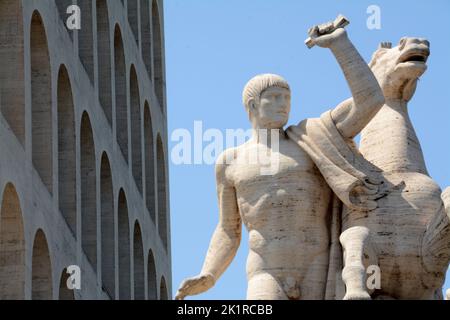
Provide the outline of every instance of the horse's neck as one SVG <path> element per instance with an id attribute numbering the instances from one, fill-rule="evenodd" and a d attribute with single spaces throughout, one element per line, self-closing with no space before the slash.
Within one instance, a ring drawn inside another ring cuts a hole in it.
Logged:
<path id="1" fill-rule="evenodd" d="M 407 112 L 407 102 L 398 100 L 387 100 L 383 107 L 361 133 L 360 151 L 367 159 L 385 172 L 419 172 L 428 175 L 420 144 Z"/>

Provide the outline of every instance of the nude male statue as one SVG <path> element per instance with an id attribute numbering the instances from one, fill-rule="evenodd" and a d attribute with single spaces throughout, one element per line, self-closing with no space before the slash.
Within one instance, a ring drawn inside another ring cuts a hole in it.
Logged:
<path id="1" fill-rule="evenodd" d="M 329 230 L 329 213 L 333 192 L 311 156 L 290 139 L 283 128 L 287 123 L 290 110 L 290 89 L 288 84 L 280 75 L 264 74 L 251 79 L 243 91 L 243 101 L 253 128 L 253 136 L 249 141 L 235 148 L 226 149 L 219 157 L 216 164 L 216 178 L 219 206 L 219 222 L 211 241 L 201 273 L 197 276 L 183 281 L 176 295 L 176 299 L 201 293 L 211 288 L 227 268 L 235 256 L 241 240 L 241 224 L 245 225 L 249 233 L 249 253 L 247 263 L 248 299 L 324 299 L 328 272 L 330 239 Z M 347 36 L 345 29 L 339 28 L 330 32 L 328 23 L 311 29 L 314 44 L 324 48 L 330 48 L 341 67 L 352 92 L 354 103 L 341 104 L 331 111 L 331 116 L 340 135 L 345 139 L 351 139 L 363 129 L 384 103 L 384 97 L 376 79 Z M 278 171 L 272 175 L 261 175 L 261 166 L 257 164 L 246 164 L 244 157 L 251 153 L 272 151 L 273 141 L 260 138 L 263 130 L 279 130 L 278 151 Z"/>

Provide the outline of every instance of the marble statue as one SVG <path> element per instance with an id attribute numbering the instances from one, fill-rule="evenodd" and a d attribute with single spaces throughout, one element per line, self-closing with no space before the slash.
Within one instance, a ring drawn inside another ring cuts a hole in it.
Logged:
<path id="1" fill-rule="evenodd" d="M 330 252 L 330 219 L 338 208 L 335 193 L 346 203 L 360 209 L 374 208 L 373 194 L 378 189 L 377 181 L 355 180 L 349 185 L 342 186 L 338 177 L 327 171 L 328 163 L 309 150 L 299 147 L 297 141 L 289 138 L 283 128 L 287 124 L 290 107 L 290 89 L 288 84 L 280 75 L 264 74 L 251 79 L 243 90 L 243 101 L 253 128 L 253 136 L 248 142 L 235 148 L 227 149 L 218 158 L 216 166 L 216 179 L 219 207 L 219 222 L 211 241 L 202 270 L 199 275 L 182 282 L 175 299 L 182 299 L 187 296 L 201 293 L 211 288 L 230 264 L 239 246 L 241 237 L 241 224 L 245 225 L 249 233 L 249 253 L 247 263 L 248 299 L 324 299 L 329 281 L 328 276 Z M 344 141 L 350 140 L 361 131 L 384 104 L 383 93 L 375 77 L 349 39 L 345 29 L 336 27 L 330 22 L 310 29 L 310 44 L 330 49 L 343 71 L 353 96 L 353 104 L 342 104 L 327 112 L 317 119 L 308 119 L 299 124 L 300 131 L 320 131 L 325 126 L 331 126 L 334 134 Z M 278 171 L 271 175 L 261 174 L 261 166 L 244 160 L 250 153 L 270 153 L 274 141 L 264 138 L 271 136 L 266 130 L 278 131 L 277 148 Z M 311 139 L 326 139 L 326 133 L 311 132 Z M 330 149 L 330 157 L 340 157 Z"/>
<path id="2" fill-rule="evenodd" d="M 426 70 L 426 63 L 430 52 L 428 40 L 418 38 L 402 38 L 395 48 L 389 43 L 381 43 L 368 66 L 349 39 L 344 28 L 349 22 L 341 15 L 334 21 L 310 28 L 306 46 L 329 48 L 343 71 L 353 96 L 317 118 L 307 119 L 284 130 L 290 110 L 290 87 L 282 77 L 271 74 L 260 75 L 250 80 L 244 89 L 243 100 L 253 128 L 253 137 L 244 144 L 225 151 L 216 162 L 216 178 L 219 206 L 219 223 L 214 233 L 200 275 L 184 280 L 176 295 L 177 300 L 203 292 L 211 288 L 231 262 L 240 244 L 242 223 L 249 232 L 249 253 L 247 263 L 248 299 L 442 299 L 442 287 L 450 260 L 450 187 L 442 193 L 440 188 L 428 175 L 420 145 L 408 115 L 407 104 L 415 92 L 418 79 Z M 249 154 L 277 154 L 278 170 L 270 175 L 261 173 L 261 165 L 244 161 Z M 375 265 L 379 271 L 379 287 L 367 288 L 368 268 Z M 268 139 L 268 130 L 277 132 L 278 140 Z M 361 132 L 360 147 L 355 145 L 353 138 Z"/>

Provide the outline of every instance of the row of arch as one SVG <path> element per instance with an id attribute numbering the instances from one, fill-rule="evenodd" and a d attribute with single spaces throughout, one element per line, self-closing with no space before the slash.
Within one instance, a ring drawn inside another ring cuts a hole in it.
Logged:
<path id="1" fill-rule="evenodd" d="M 153 58 L 153 80 L 155 87 L 155 92 L 160 103 L 161 109 L 164 104 L 163 86 L 163 76 L 162 45 L 162 39 L 160 17 L 160 11 L 157 0 L 127 0 L 127 13 L 129 23 L 137 44 L 139 45 L 139 26 L 140 24 L 142 56 L 150 77 L 151 79 L 152 69 L 152 56 Z"/>
<path id="2" fill-rule="evenodd" d="M 99 87 L 100 101 L 108 117 L 111 122 L 110 98 L 111 94 L 110 81 L 107 81 L 110 77 L 110 31 L 108 0 L 99 0 L 95 1 L 89 0 L 77 0 L 78 4 L 82 13 L 82 26 L 78 34 L 79 52 L 80 58 L 92 82 L 94 77 L 93 36 L 93 20 L 92 11 L 94 4 L 96 8 L 96 25 L 98 37 L 98 49 L 99 79 L 104 79 L 105 81 L 99 81 Z M 137 45 L 141 44 L 141 54 L 149 76 L 154 85 L 155 93 L 158 99 L 162 112 L 164 104 L 164 88 L 162 50 L 162 40 L 160 20 L 160 11 L 157 0 L 127 0 L 127 11 L 128 21 Z M 56 3 L 61 17 L 64 22 L 67 17 L 66 12 L 67 7 L 72 4 L 73 0 L 57 0 Z M 115 41 L 114 46 L 115 50 L 118 50 L 117 44 Z M 115 31 L 114 41 L 117 35 Z"/>
<path id="3" fill-rule="evenodd" d="M 17 94 L 17 92 L 24 92 L 24 44 L 21 1 L 13 0 L 2 0 L 0 4 L 0 65 L 2 72 L 0 76 L 0 83 L 1 111 L 21 143 L 24 146 L 25 132 L 24 95 Z M 164 98 L 164 88 L 162 40 L 160 21 L 160 12 L 157 1 L 153 0 L 150 7 L 150 0 L 140 0 L 141 39 L 142 55 L 149 77 L 153 81 L 156 95 L 162 111 L 165 103 Z M 111 80 L 111 65 L 109 12 L 107 0 L 95 0 L 97 16 L 98 68 L 99 83 L 99 98 L 108 119 L 111 124 L 112 118 Z M 79 56 L 91 80 L 93 79 L 93 41 L 92 18 L 92 0 L 78 0 L 83 16 L 83 24 L 79 36 Z M 137 21 L 137 0 L 128 0 L 128 12 L 129 20 L 136 37 Z M 56 3 L 62 20 L 65 21 L 67 8 L 74 0 L 57 0 Z M 114 34 L 114 42 L 115 58 L 123 49 L 121 38 L 115 27 Z M 33 40 L 38 42 L 44 40 L 36 33 Z M 34 55 L 35 60 L 40 55 Z M 154 70 L 152 78 L 152 65 Z"/>
<path id="4" fill-rule="evenodd" d="M 57 129 L 52 126 L 52 94 L 51 67 L 45 27 L 42 19 L 38 11 L 33 11 L 30 32 L 31 97 L 31 135 L 32 163 L 51 195 L 55 193 L 53 179 L 53 152 L 57 152 L 57 179 L 59 207 L 62 214 L 75 237 L 77 228 L 76 153 L 78 142 L 80 149 L 81 218 L 81 239 L 82 247 L 92 265 L 96 267 L 97 253 L 97 242 L 96 207 L 100 206 L 106 224 L 111 218 L 114 208 L 112 196 L 108 188 L 112 189 L 111 177 L 111 168 L 106 153 L 102 155 L 100 171 L 100 204 L 96 203 L 97 165 L 95 144 L 92 126 L 87 111 L 82 114 L 79 129 L 80 135 L 77 141 L 75 109 L 69 73 L 64 65 L 59 66 L 57 81 Z M 117 61 L 116 66 L 116 101 L 123 107 L 116 108 L 117 140 L 126 160 L 128 160 L 128 136 L 124 139 L 123 134 L 128 135 L 128 127 L 126 96 L 127 81 L 129 81 L 131 136 L 131 164 L 133 177 L 140 192 L 144 194 L 145 203 L 151 219 L 155 224 L 166 251 L 168 243 L 167 237 L 166 176 L 164 149 L 160 134 L 154 140 L 149 102 L 141 103 L 136 69 L 132 64 L 129 70 L 129 80 L 127 80 L 120 27 L 115 25 L 114 57 Z M 0 76 L 1 112 L 20 141 L 24 146 L 24 105 L 23 96 L 17 94 L 17 89 L 22 90 L 24 85 L 23 72 L 23 30 L 21 2 L 16 0 L 3 0 L 0 4 L 0 62 L 2 69 Z M 96 14 L 103 17 L 102 23 L 109 25 L 106 1 L 99 0 L 95 2 L 99 9 Z M 112 231 L 105 226 L 105 234 L 101 234 L 103 247 L 111 240 Z M 52 137 L 53 129 L 57 132 L 57 151 L 53 150 Z M 122 201 L 125 195 L 121 193 L 118 200 L 118 210 L 123 209 Z M 108 59 L 101 59 L 99 43 L 99 61 L 109 61 L 109 52 Z M 111 88 L 109 88 L 109 100 L 111 100 Z M 157 168 L 155 177 L 155 159 Z M 99 35 L 99 42 L 104 38 Z M 86 1 L 77 1 L 82 4 Z"/>
<path id="5" fill-rule="evenodd" d="M 153 222 L 156 223 L 155 211 L 158 211 L 158 229 L 162 240 L 167 250 L 167 222 L 165 160 L 164 149 L 161 136 L 158 134 L 156 138 L 157 190 L 155 190 L 155 163 L 154 140 L 150 107 L 147 101 L 141 104 L 136 69 L 132 64 L 130 70 L 131 134 L 131 161 L 132 171 L 138 190 L 142 193 L 145 185 L 146 206 Z M 36 10 L 32 16 L 30 40 L 31 66 L 32 124 L 32 162 L 49 192 L 53 195 L 53 161 L 51 93 L 51 68 L 45 28 L 41 17 Z M 75 235 L 76 189 L 76 160 L 75 116 L 71 85 L 67 69 L 62 65 L 58 71 L 57 92 L 58 144 L 59 202 L 61 211 Z M 81 120 L 80 140 L 81 154 L 82 213 L 91 219 L 95 212 L 95 184 L 91 183 L 95 177 L 95 152 L 92 127 L 86 113 Z M 128 159 L 128 127 L 126 99 L 126 76 L 125 67 L 120 29 L 116 26 L 117 45 L 116 62 L 116 104 L 121 107 L 116 107 L 117 140 L 126 160 Z M 2 114 L 9 115 L 9 110 L 4 110 L 9 106 L 2 101 Z M 155 192 L 158 196 L 158 208 L 155 208 Z M 141 132 L 143 132 L 144 147 L 142 149 Z M 18 2 L 5 0 L 9 4 L 14 5 Z M 88 229 L 85 242 L 90 233 Z M 1 46 L 6 42 L 0 40 Z M 16 54 L 12 50 L 11 57 Z M 2 85 L 9 81 L 1 81 Z M 0 10 L 1 13 L 9 11 Z M 143 178 L 143 165 L 145 173 Z M 2 77 L 6 73 L 1 72 Z"/>
<path id="6" fill-rule="evenodd" d="M 35 12 L 32 19 L 31 35 L 32 103 L 32 157 L 34 165 L 48 189 L 52 193 L 53 178 L 52 165 L 52 131 L 51 94 L 51 72 L 44 26 L 39 14 Z M 60 206 L 63 215 L 72 231 L 76 231 L 75 216 L 76 210 L 75 125 L 74 107 L 70 79 L 65 67 L 61 66 L 58 75 L 58 86 L 57 90 L 58 104 L 58 164 L 61 174 L 58 178 Z M 155 224 L 155 209 L 158 213 L 158 228 L 162 240 L 167 250 L 167 223 L 165 161 L 164 151 L 161 135 L 157 135 L 156 148 L 158 208 L 155 207 L 154 146 L 153 132 L 149 105 L 147 101 L 143 105 L 144 113 L 144 160 L 146 172 L 145 182 L 146 188 L 146 204 L 152 220 Z M 83 230 L 82 238 L 88 257 L 92 257 L 91 262 L 95 265 L 95 255 L 88 249 L 92 247 L 90 239 L 95 232 L 96 226 L 91 221 L 95 218 L 96 210 L 96 167 L 95 150 L 92 126 L 87 113 L 82 114 L 80 130 L 81 203 Z M 139 91 L 136 72 L 132 64 L 130 71 L 131 122 L 132 130 L 132 172 L 138 189 L 142 194 L 143 186 L 142 180 L 141 109 Z M 128 156 L 128 136 L 126 102 L 124 108 L 119 108 L 116 116 L 118 134 L 117 138 L 119 146 L 124 154 Z M 116 83 L 120 83 L 121 88 L 126 89 L 126 84 L 122 84 L 124 77 L 120 77 Z M 118 103 L 126 99 L 126 92 L 124 92 L 125 98 L 119 92 Z"/>
<path id="7" fill-rule="evenodd" d="M 0 300 L 9 299 L 25 299 L 25 283 L 27 269 L 25 264 L 26 246 L 22 211 L 19 197 L 15 187 L 12 183 L 7 183 L 1 195 L 0 220 L 0 289 Z M 53 298 L 52 277 L 52 260 L 46 235 L 42 229 L 38 229 L 33 238 L 31 270 L 31 298 L 36 300 L 43 299 L 48 300 Z M 157 299 L 158 285 L 154 255 L 150 249 L 147 256 L 147 264 L 144 263 L 144 250 L 141 230 L 137 220 L 134 226 L 133 242 L 134 264 L 134 298 L 139 300 L 148 299 Z M 103 273 L 103 289 L 111 298 L 130 299 L 131 295 L 130 278 L 130 261 L 129 246 L 119 246 L 119 296 L 114 293 L 115 284 L 114 251 L 108 250 L 111 245 L 109 237 L 106 241 L 102 241 L 102 248 L 107 249 L 102 253 L 107 258 L 102 265 Z M 68 275 L 66 268 L 61 272 L 58 298 L 62 300 L 75 299 L 74 291 L 67 288 Z M 119 223 L 123 222 L 125 227 L 128 227 L 126 207 L 126 200 L 123 190 L 119 196 L 119 205 L 124 211 L 120 212 Z M 159 298 L 163 300 L 169 299 L 165 279 L 163 275 L 159 281 Z M 130 245 L 129 230 L 126 228 L 119 231 L 121 240 Z M 147 297 L 145 291 L 145 265 L 147 269 Z"/>

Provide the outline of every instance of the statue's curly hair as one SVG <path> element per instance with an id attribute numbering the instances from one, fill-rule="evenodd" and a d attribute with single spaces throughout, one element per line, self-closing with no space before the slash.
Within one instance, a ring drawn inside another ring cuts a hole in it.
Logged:
<path id="1" fill-rule="evenodd" d="M 284 88 L 290 91 L 289 85 L 285 79 L 278 75 L 274 74 L 261 74 L 254 77 L 248 82 L 244 88 L 243 93 L 243 103 L 247 111 L 249 108 L 248 102 L 253 98 L 258 101 L 262 92 L 270 87 L 279 87 Z"/>

